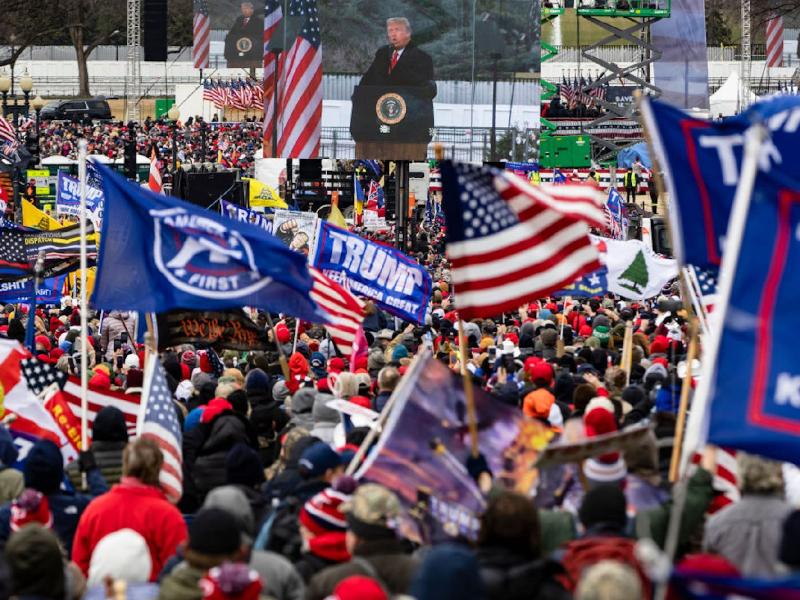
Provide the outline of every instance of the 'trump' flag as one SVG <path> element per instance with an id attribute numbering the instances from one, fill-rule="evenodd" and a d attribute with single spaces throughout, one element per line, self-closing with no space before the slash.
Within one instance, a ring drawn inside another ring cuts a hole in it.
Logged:
<path id="1" fill-rule="evenodd" d="M 342 286 L 328 278 L 319 270 L 313 267 L 308 267 L 313 279 L 311 296 L 322 311 L 326 312 L 329 316 L 329 323 L 324 326 L 341 353 L 349 359 L 352 353 L 354 341 L 365 316 L 363 303 Z"/>
<path id="2" fill-rule="evenodd" d="M 199 69 L 209 68 L 210 40 L 210 19 L 206 0 L 195 0 L 194 5 L 193 30 L 193 37 L 192 58 L 194 68 Z"/>
<path id="3" fill-rule="evenodd" d="M 773 168 L 771 173 L 758 173 L 746 221 L 730 295 L 726 306 L 717 359 L 712 367 L 709 396 L 710 407 L 708 439 L 712 443 L 791 462 L 798 462 L 800 451 L 800 371 L 796 357 L 796 333 L 800 328 L 800 316 L 795 308 L 796 300 L 800 295 L 800 270 L 794 267 L 800 260 L 800 181 L 778 176 Z"/>
<path id="4" fill-rule="evenodd" d="M 627 239 L 627 235 L 628 221 L 624 214 L 623 199 L 617 190 L 611 187 L 609 193 L 605 206 L 609 233 L 612 239 L 621 240 Z"/>
<path id="5" fill-rule="evenodd" d="M 164 458 L 159 477 L 159 482 L 167 497 L 173 504 L 177 504 L 183 494 L 182 461 L 182 434 L 176 411 L 166 379 L 165 371 L 157 356 L 150 356 L 149 372 L 150 376 L 145 386 L 145 397 L 141 405 L 140 419 L 137 428 L 140 437 L 153 439 L 161 450 Z"/>
<path id="6" fill-rule="evenodd" d="M 605 223 L 602 207 L 602 196 L 591 186 L 532 187 L 514 174 L 486 167 L 444 161 L 441 165 L 447 235 L 447 252 L 450 259 L 452 280 L 456 290 L 459 313 L 465 319 L 498 315 L 573 282 L 582 275 L 601 268 L 598 253 L 589 238 L 589 226 L 602 227 Z"/>
<path id="7" fill-rule="evenodd" d="M 155 193 L 162 193 L 162 180 L 160 171 L 158 167 L 158 160 L 155 146 L 151 149 L 150 168 L 148 182 L 149 189 Z"/>
<path id="8" fill-rule="evenodd" d="M 309 293 L 312 285 L 305 257 L 282 244 L 277 238 L 248 223 L 240 223 L 190 204 L 150 192 L 129 182 L 106 167 L 98 166 L 102 173 L 106 207 L 101 239 L 101 250 L 92 302 L 96 308 L 160 312 L 180 308 L 210 310 L 251 306 L 288 314 L 313 322 L 323 322 Z"/>
<path id="9" fill-rule="evenodd" d="M 744 132 L 754 123 L 764 121 L 771 131 L 771 139 L 762 144 L 759 168 L 765 170 L 774 165 L 782 165 L 788 170 L 796 153 L 798 132 L 800 128 L 800 96 L 781 96 L 755 103 L 740 115 L 714 122 L 697 119 L 665 103 L 645 97 L 642 103 L 642 115 L 653 140 L 656 155 L 664 170 L 671 201 L 669 214 L 674 235 L 674 252 L 682 264 L 690 264 L 700 267 L 719 267 L 723 240 L 726 231 L 743 157 Z"/>

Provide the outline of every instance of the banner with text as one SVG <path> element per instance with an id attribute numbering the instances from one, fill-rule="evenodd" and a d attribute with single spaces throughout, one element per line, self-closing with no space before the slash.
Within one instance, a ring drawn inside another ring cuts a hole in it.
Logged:
<path id="1" fill-rule="evenodd" d="M 432 287 L 431 278 L 427 271 L 414 260 L 396 249 L 369 241 L 357 235 L 332 225 L 325 221 L 319 221 L 316 248 L 312 263 L 330 278 L 357 295 L 367 297 L 392 314 L 405 320 L 423 324 Z"/>
<path id="2" fill-rule="evenodd" d="M 0 283 L 0 303 L 25 303 L 29 302 L 34 279 L 30 278 L 29 279 L 13 281 L 7 281 Z M 44 304 L 59 304 L 61 298 L 63 294 L 64 286 L 67 275 L 45 279 L 38 288 L 36 293 L 37 303 Z"/>
<path id="3" fill-rule="evenodd" d="M 265 331 L 261 329 L 241 309 L 225 311 L 197 311 L 177 310 L 157 315 L 159 350 L 184 344 L 210 345 L 218 349 L 229 349 L 243 351 L 262 351 L 267 349 L 267 340 Z"/>

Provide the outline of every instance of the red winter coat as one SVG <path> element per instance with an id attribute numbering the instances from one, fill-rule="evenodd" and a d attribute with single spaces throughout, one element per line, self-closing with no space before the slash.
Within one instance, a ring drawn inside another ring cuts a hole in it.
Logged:
<path id="1" fill-rule="evenodd" d="M 148 545 L 152 562 L 150 581 L 155 581 L 167 560 L 174 555 L 179 544 L 187 539 L 187 527 L 179 510 L 168 501 L 161 490 L 153 486 L 145 485 L 135 478 L 123 477 L 122 481 L 108 492 L 94 499 L 81 516 L 72 546 L 72 559 L 87 576 L 93 551 L 98 542 L 107 535 L 125 528 L 132 529 L 141 535 Z"/>

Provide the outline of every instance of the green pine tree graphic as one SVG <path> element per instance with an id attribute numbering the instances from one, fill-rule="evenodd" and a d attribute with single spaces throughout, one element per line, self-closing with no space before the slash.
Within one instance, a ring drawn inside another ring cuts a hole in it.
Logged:
<path id="1" fill-rule="evenodd" d="M 647 265 L 643 251 L 639 250 L 633 261 L 620 276 L 619 285 L 630 290 L 636 294 L 641 294 L 644 288 L 646 288 L 649 280 Z"/>

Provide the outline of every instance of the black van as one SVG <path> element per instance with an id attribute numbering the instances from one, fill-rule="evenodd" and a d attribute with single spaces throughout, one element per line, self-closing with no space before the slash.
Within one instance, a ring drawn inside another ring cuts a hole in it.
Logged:
<path id="1" fill-rule="evenodd" d="M 49 120 L 88 121 L 95 120 L 110 120 L 112 116 L 111 110 L 107 101 L 101 97 L 88 99 L 70 100 L 55 101 L 47 104 L 41 111 L 41 118 Z"/>

